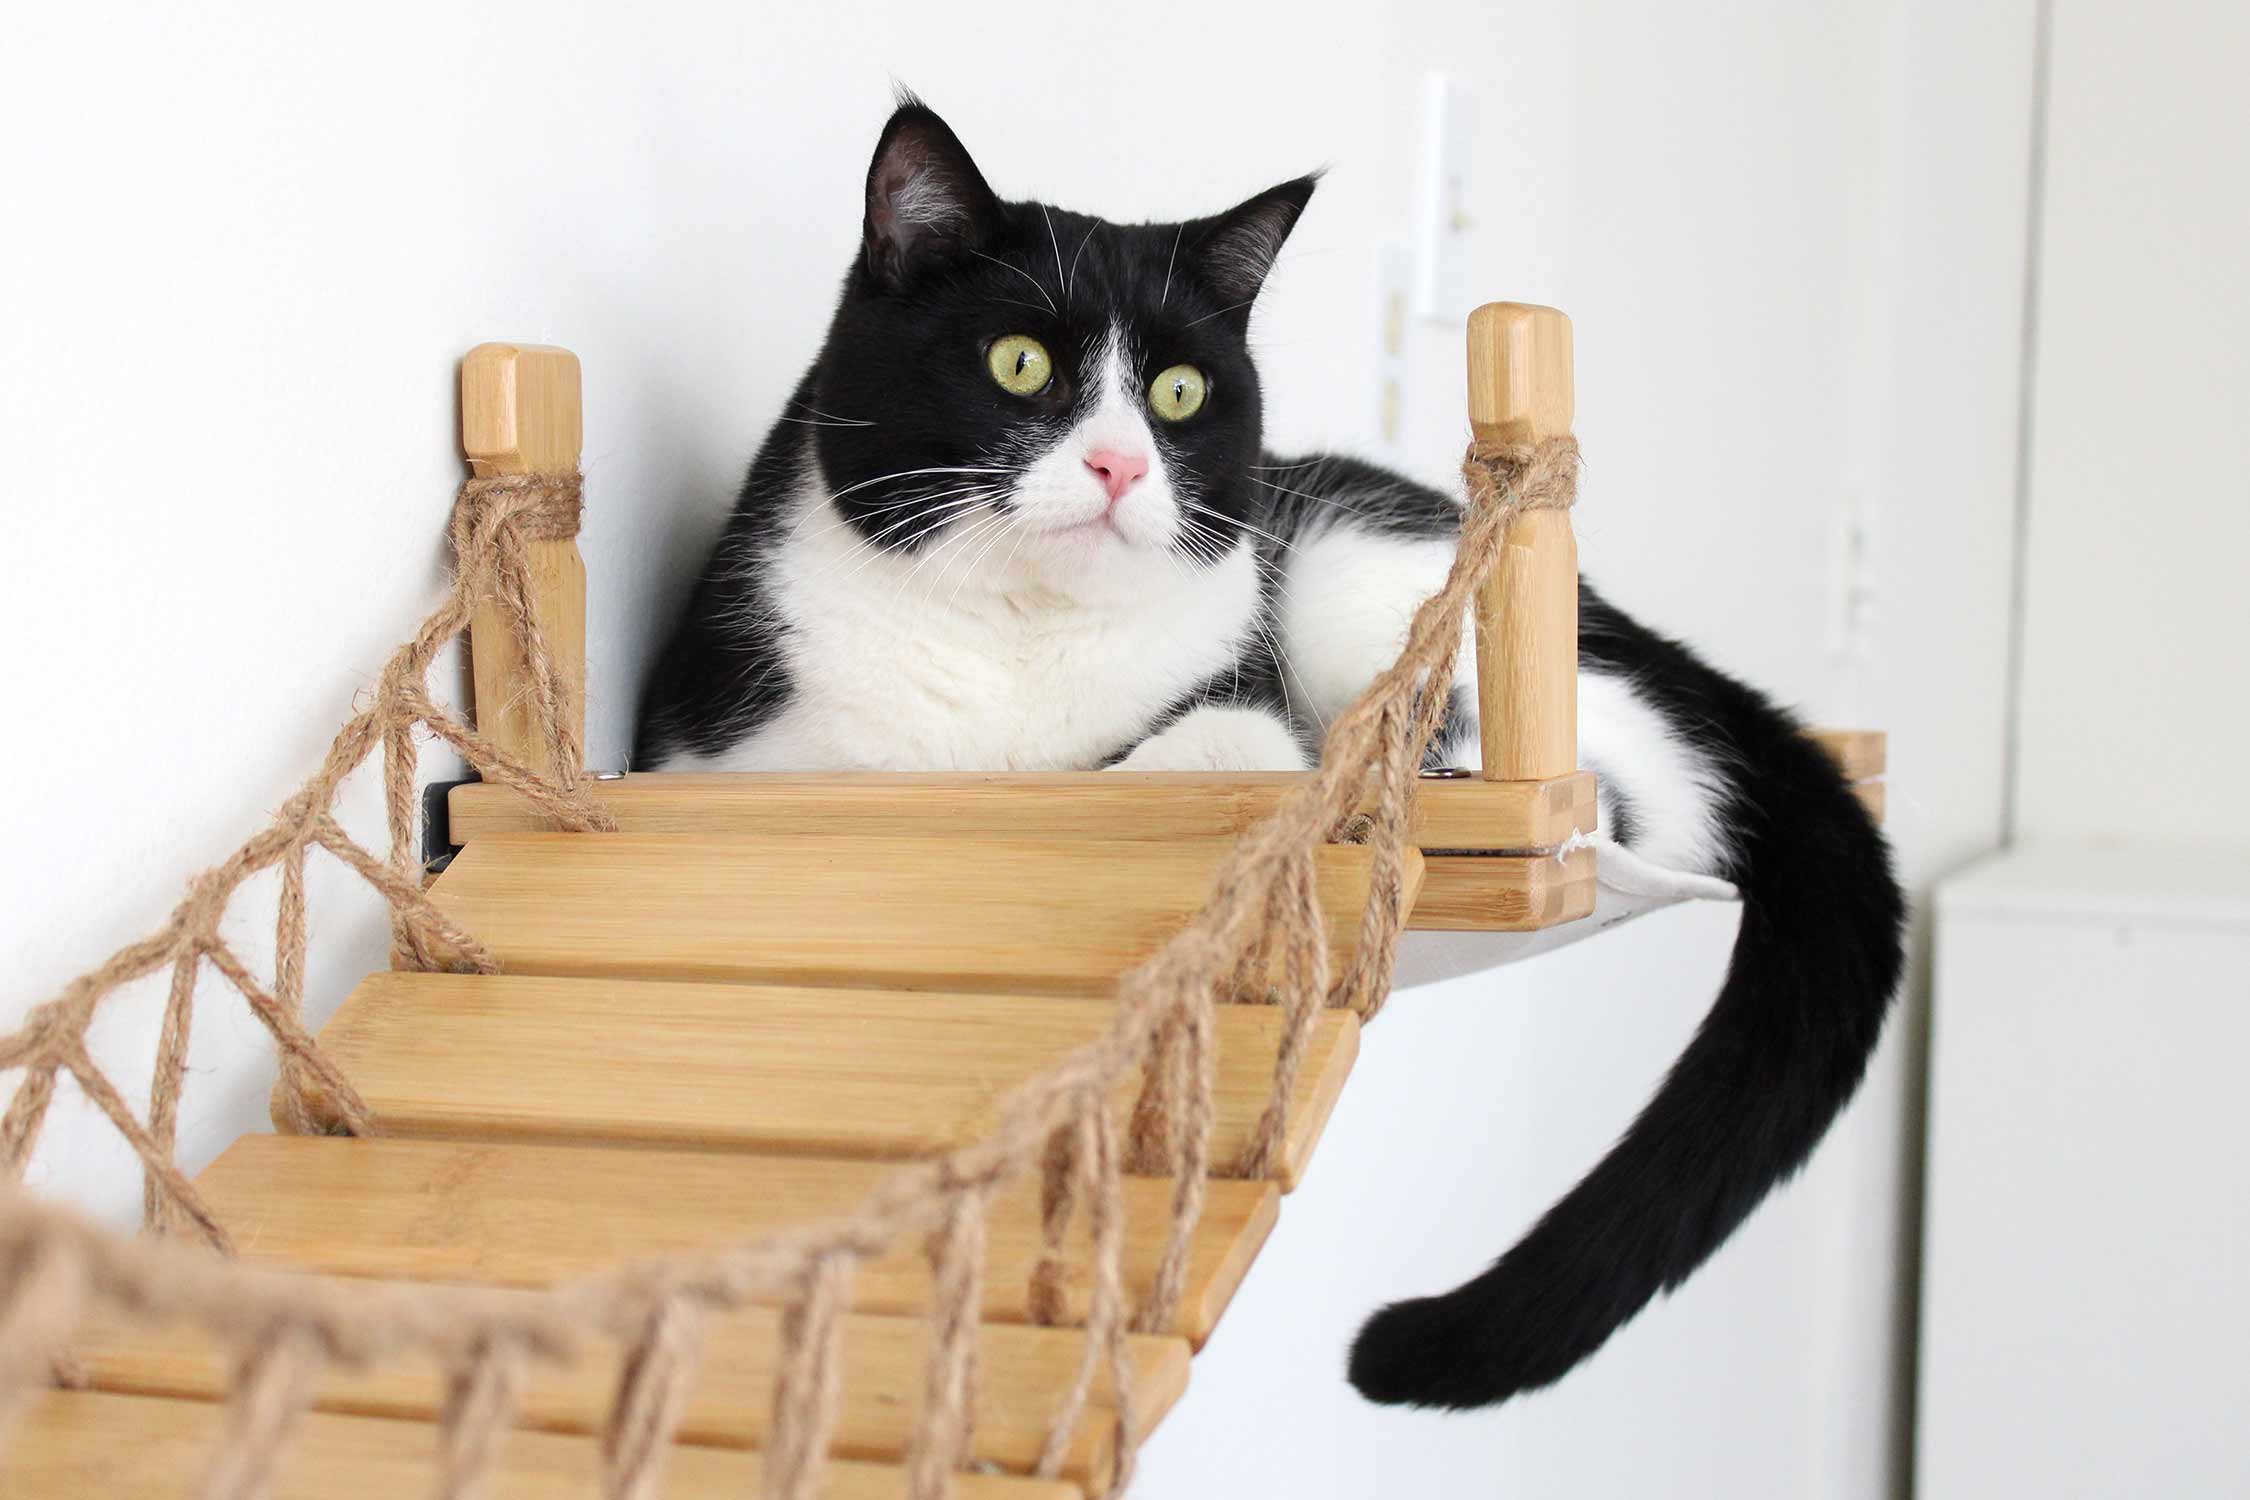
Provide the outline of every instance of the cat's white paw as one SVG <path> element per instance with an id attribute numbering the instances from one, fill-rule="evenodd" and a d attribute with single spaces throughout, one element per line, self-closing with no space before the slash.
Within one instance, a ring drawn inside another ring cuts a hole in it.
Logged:
<path id="1" fill-rule="evenodd" d="M 1234 707 L 1196 708 L 1136 747 L 1111 769 L 1131 771 L 1263 771 L 1304 769 L 1309 764 L 1305 751 L 1287 724 L 1260 710 Z"/>

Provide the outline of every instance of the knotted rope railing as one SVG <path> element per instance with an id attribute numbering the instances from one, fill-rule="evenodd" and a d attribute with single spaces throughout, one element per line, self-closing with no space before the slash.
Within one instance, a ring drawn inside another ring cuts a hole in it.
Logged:
<path id="1" fill-rule="evenodd" d="M 1121 977 L 1108 1030 L 1008 1096 L 986 1138 L 893 1173 L 853 1215 L 696 1255 L 627 1267 L 539 1294 L 403 1285 L 341 1286 L 238 1265 L 191 1246 L 120 1238 L 15 1193 L 0 1201 L 0 1399 L 45 1379 L 89 1305 L 105 1303 L 143 1322 L 193 1321 L 234 1352 L 233 1422 L 203 1494 L 215 1500 L 260 1496 L 322 1365 L 368 1366 L 412 1351 L 436 1356 L 449 1375 L 438 1494 L 460 1500 L 482 1492 L 530 1363 L 570 1360 L 588 1335 L 613 1340 L 625 1351 L 603 1442 L 605 1494 L 623 1500 L 650 1496 L 696 1365 L 704 1320 L 754 1300 L 781 1302 L 783 1347 L 766 1450 L 766 1492 L 778 1500 L 811 1500 L 837 1412 L 839 1319 L 858 1265 L 920 1235 L 931 1264 L 933 1341 L 909 1480 L 915 1500 L 938 1500 L 972 1452 L 974 1356 L 986 1206 L 1001 1185 L 1038 1174 L 1045 1246 L 1032 1286 L 1035 1315 L 1052 1323 L 1083 1311 L 1086 1348 L 1035 1472 L 1052 1476 L 1101 1384 L 1111 1388 L 1112 1495 L 1129 1482 L 1138 1434 L 1124 1343 L 1127 1330 L 1165 1327 L 1179 1299 L 1211 1154 L 1214 1005 L 1265 997 L 1286 1015 L 1271 1096 L 1238 1171 L 1271 1172 L 1287 1125 L 1286 1100 L 1319 1007 L 1338 1004 L 1371 1016 L 1387 992 L 1404 915 L 1409 802 L 1423 754 L 1443 718 L 1468 604 L 1494 567 L 1508 522 L 1524 511 L 1570 505 L 1576 488 L 1576 444 L 1560 437 L 1533 445 L 1472 447 L 1464 467 L 1470 491 L 1458 556 L 1442 588 L 1416 610 L 1400 658 L 1330 726 L 1319 769 L 1229 851 L 1212 897 L 1162 949 Z M 419 724 L 570 829 L 606 828 L 608 819 L 570 774 L 551 781 L 497 750 L 427 696 L 425 673 L 484 593 L 500 597 L 521 643 L 557 767 L 576 767 L 569 684 L 553 671 L 531 603 L 525 542 L 576 530 L 577 478 L 513 476 L 464 485 L 452 526 L 460 573 L 451 594 L 386 666 L 373 703 L 344 726 L 322 767 L 259 834 L 196 882 L 165 925 L 72 983 L 0 1042 L 0 1067 L 27 1070 L 0 1126 L 0 1161 L 20 1175 L 61 1072 L 69 1072 L 134 1148 L 146 1169 L 152 1225 L 188 1224 L 221 1249 L 227 1236 L 171 1160 L 185 1041 L 200 964 L 209 960 L 275 1035 L 292 1098 L 317 1085 L 341 1128 L 363 1134 L 380 1126 L 303 1026 L 304 856 L 316 844 L 360 874 L 392 907 L 401 961 L 494 970 L 492 956 L 425 899 L 414 867 L 411 732 Z M 86 1051 L 85 1028 L 118 986 L 172 967 L 149 1122 L 138 1121 Z M 1314 875 L 1318 849 L 1339 836 L 1369 844 L 1375 872 L 1353 969 L 1332 985 Z M 1171 1229 L 1149 1292 L 1130 1308 L 1122 1267 L 1125 1170 L 1172 1172 Z M 216 935 L 219 915 L 250 874 L 281 866 L 275 986 L 262 985 Z M 387 862 L 348 839 L 330 813 L 342 779 L 381 743 L 392 846 Z M 1065 1235 L 1082 1207 L 1090 1227 L 1084 1308 L 1073 1308 L 1063 1272 Z M 1137 1069 L 1142 1088 L 1122 1140 L 1107 1100 Z"/>
<path id="2" fill-rule="evenodd" d="M 459 569 L 450 594 L 385 665 L 372 701 L 337 733 L 322 764 L 263 828 L 223 862 L 190 882 L 185 897 L 156 931 L 118 951 L 28 1015 L 23 1026 L 0 1042 L 0 1067 L 28 1070 L 0 1122 L 0 1172 L 19 1180 L 52 1101 L 57 1076 L 67 1072 L 131 1145 L 144 1166 L 147 1217 L 154 1226 L 184 1221 L 221 1249 L 227 1235 L 172 1160 L 187 1041 L 202 967 L 206 962 L 239 992 L 280 1049 L 286 1102 L 299 1126 L 315 1124 L 302 1104 L 310 1084 L 323 1091 L 332 1123 L 353 1134 L 369 1133 L 374 1123 L 363 1102 L 302 1025 L 303 980 L 308 931 L 304 881 L 308 849 L 323 848 L 370 884 L 390 905 L 402 959 L 412 967 L 497 971 L 493 957 L 424 896 L 415 844 L 414 729 L 422 726 L 455 748 L 487 778 L 512 787 L 572 829 L 611 827 L 607 814 L 569 778 L 552 783 L 497 749 L 427 695 L 427 675 L 438 654 L 466 626 L 475 601 L 488 593 L 500 598 L 535 670 L 550 732 L 572 754 L 557 764 L 581 764 L 565 707 L 574 688 L 557 677 L 529 602 L 528 540 L 576 533 L 582 502 L 576 475 L 471 479 L 461 490 L 450 529 Z M 154 1066 L 148 1122 L 135 1119 L 115 1085 L 93 1061 L 84 1038 L 101 1004 L 117 988 L 168 967 L 172 978 Z M 219 923 L 245 881 L 279 865 L 281 872 L 274 984 L 263 985 L 219 933 Z M 381 860 L 345 833 L 331 813 L 345 779 L 381 744 L 390 856 Z"/>

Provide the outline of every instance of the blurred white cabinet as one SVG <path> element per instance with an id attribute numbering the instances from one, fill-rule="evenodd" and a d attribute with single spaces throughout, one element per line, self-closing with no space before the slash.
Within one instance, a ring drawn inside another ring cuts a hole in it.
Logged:
<path id="1" fill-rule="evenodd" d="M 1917 1497 L 2250 1496 L 2250 852 L 2114 847 L 2016 850 L 1974 868 L 1939 887 L 1917 1446 Z"/>

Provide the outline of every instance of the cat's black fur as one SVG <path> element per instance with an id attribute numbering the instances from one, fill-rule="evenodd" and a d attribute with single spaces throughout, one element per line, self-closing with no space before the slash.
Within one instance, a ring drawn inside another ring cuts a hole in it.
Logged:
<path id="1" fill-rule="evenodd" d="M 1707 666 L 1687 647 L 1648 630 L 1581 587 L 1581 670 L 1623 674 L 1701 737 L 1724 772 L 1733 849 L 1718 872 L 1741 890 L 1743 912 L 1729 968 L 1716 1002 L 1652 1099 L 1600 1163 L 1491 1268 L 1449 1293 L 1392 1304 L 1367 1322 L 1350 1351 L 1349 1378 L 1375 1400 L 1467 1410 L 1553 1383 L 1592 1353 L 1660 1291 L 1675 1289 L 1716 1251 L 1774 1187 L 1799 1171 L 1860 1083 L 1902 975 L 1904 904 L 1884 837 L 1835 765 L 1795 719 L 1753 689 Z M 1631 831 L 1612 809 L 1612 836 L 1631 848 Z"/>
<path id="2" fill-rule="evenodd" d="M 1250 304 L 1314 185 L 1299 178 L 1210 219 L 1123 226 L 1056 208 L 998 200 L 943 121 L 908 99 L 886 127 L 869 172 L 863 238 L 822 351 L 752 466 L 731 520 L 648 692 L 636 760 L 647 766 L 756 748 L 823 683 L 807 680 L 806 619 L 790 617 L 780 559 L 805 526 L 791 499 L 816 470 L 824 503 L 876 553 L 910 557 L 938 548 L 961 510 L 954 477 L 900 471 L 962 467 L 1019 473 L 1073 435 L 1110 330 L 1128 330 L 1136 382 L 1185 357 L 1209 374 L 1209 408 L 1198 420 L 1149 430 L 1193 517 L 1178 562 L 1215 580 L 1234 548 L 1256 546 L 1255 599 L 1226 660 L 1184 682 L 1074 760 L 1090 769 L 1152 744 L 1212 704 L 1245 704 L 1309 737 L 1316 729 L 1288 691 L 1282 581 L 1311 542 L 1344 530 L 1372 549 L 1457 535 L 1460 508 L 1452 498 L 1352 458 L 1279 458 L 1263 452 L 1259 376 L 1245 339 Z M 1900 976 L 1902 903 L 1882 837 L 1837 770 L 1784 711 L 1608 605 L 1590 588 L 1582 592 L 1581 677 L 1616 679 L 1706 766 L 1725 839 L 1700 873 L 1731 879 L 1744 897 L 1740 935 L 1717 1002 L 1655 1096 L 1611 1152 L 1490 1270 L 1448 1294 L 1391 1305 L 1367 1323 L 1350 1354 L 1350 1379 L 1372 1400 L 1457 1408 L 1483 1406 L 1554 1381 L 1707 1259 L 1776 1184 L 1800 1168 L 1860 1081 Z M 1626 753 L 1588 739 L 1587 755 L 1604 777 L 1605 839 L 1630 852 L 1668 815 Z M 1018 331 L 1036 333 L 1055 355 L 1056 382 L 1033 399 L 1003 394 L 979 368 L 973 352 Z M 1006 525 L 1013 491 L 986 502 Z"/>

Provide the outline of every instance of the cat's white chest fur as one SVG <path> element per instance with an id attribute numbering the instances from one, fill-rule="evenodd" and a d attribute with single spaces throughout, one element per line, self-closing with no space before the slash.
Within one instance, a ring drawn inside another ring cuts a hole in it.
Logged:
<path id="1" fill-rule="evenodd" d="M 870 547 L 838 519 L 820 487 L 808 484 L 797 498 L 796 517 L 765 566 L 766 601 L 786 635 L 792 691 L 785 707 L 754 733 L 714 755 L 680 755 L 667 765 L 675 769 L 1089 770 L 1137 742 L 1157 715 L 1237 660 L 1261 607 L 1255 559 L 1247 543 L 1208 567 L 1148 552 L 1115 560 L 1132 575 L 1110 579 L 1094 600 L 1066 597 L 1008 572 L 1005 535 L 981 536 L 966 526 L 911 555 Z"/>

